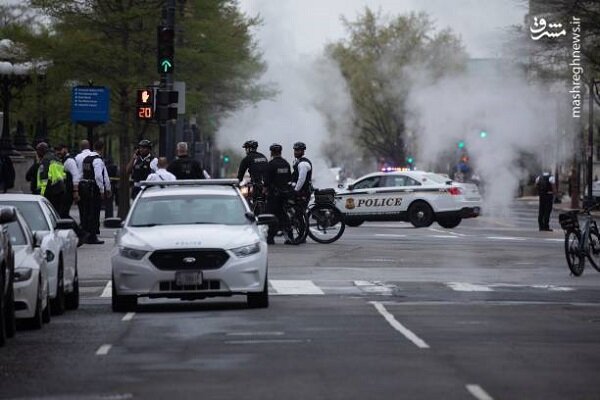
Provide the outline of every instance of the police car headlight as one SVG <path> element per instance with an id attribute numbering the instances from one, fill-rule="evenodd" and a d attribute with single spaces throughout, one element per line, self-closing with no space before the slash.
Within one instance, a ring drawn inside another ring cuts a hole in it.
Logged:
<path id="1" fill-rule="evenodd" d="M 238 257 L 246 257 L 259 252 L 260 250 L 260 246 L 258 241 L 257 243 L 232 249 L 230 250 Z"/>
<path id="2" fill-rule="evenodd" d="M 148 251 L 136 249 L 125 247 L 119 247 L 119 254 L 124 257 L 127 258 L 135 260 L 139 260 L 143 258 L 148 252 Z"/>
<path id="3" fill-rule="evenodd" d="M 21 282 L 29 280 L 31 278 L 33 270 L 30 268 L 16 268 L 14 272 L 14 282 Z"/>

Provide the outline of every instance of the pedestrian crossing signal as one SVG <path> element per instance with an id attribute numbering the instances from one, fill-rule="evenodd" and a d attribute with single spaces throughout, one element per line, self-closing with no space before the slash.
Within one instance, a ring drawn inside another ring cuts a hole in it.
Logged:
<path id="1" fill-rule="evenodd" d="M 142 120 L 153 120 L 155 115 L 154 110 L 154 91 L 151 89 L 137 89 L 137 100 L 136 115 L 137 119 Z"/>

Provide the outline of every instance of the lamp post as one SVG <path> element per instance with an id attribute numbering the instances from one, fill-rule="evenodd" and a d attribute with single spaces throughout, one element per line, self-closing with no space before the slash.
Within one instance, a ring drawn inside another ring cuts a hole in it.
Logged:
<path id="1" fill-rule="evenodd" d="M 600 93 L 599 80 L 591 79 L 589 86 L 589 116 L 588 139 L 587 179 L 588 195 L 586 201 L 588 207 L 594 204 L 592 184 L 593 186 L 593 144 L 594 122 L 594 102 L 600 105 Z"/>

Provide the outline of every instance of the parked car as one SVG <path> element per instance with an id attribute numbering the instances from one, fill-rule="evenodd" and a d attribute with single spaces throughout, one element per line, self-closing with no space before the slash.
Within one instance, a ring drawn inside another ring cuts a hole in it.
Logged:
<path id="1" fill-rule="evenodd" d="M 78 238 L 73 229 L 73 219 L 60 219 L 57 212 L 48 200 L 42 196 L 25 194 L 1 194 L 0 199 L 0 206 L 5 205 L 15 206 L 24 217 L 31 230 L 41 238 L 41 247 L 46 257 L 49 272 L 50 292 L 50 297 L 52 301 L 52 313 L 58 315 L 64 313 L 65 309 L 77 309 L 79 305 L 79 292 L 77 248 Z"/>
<path id="2" fill-rule="evenodd" d="M 50 322 L 50 295 L 46 257 L 40 246 L 41 242 L 41 236 L 33 234 L 22 215 L 16 210 L 17 220 L 6 225 L 15 255 L 14 287 L 16 318 L 23 321 L 26 326 L 32 329 L 41 329 L 43 324 Z"/>
<path id="3" fill-rule="evenodd" d="M 258 225 L 272 223 L 275 216 L 265 214 L 255 217 L 238 189 L 236 180 L 208 179 L 195 181 L 153 182 L 140 193 L 134 202 L 124 223 L 119 219 L 106 219 L 105 226 L 109 228 L 121 228 L 115 238 L 115 244 L 111 253 L 112 273 L 112 306 L 114 311 L 129 311 L 136 307 L 138 297 L 161 298 L 177 298 L 185 300 L 203 299 L 208 297 L 246 295 L 249 308 L 268 308 L 267 245 L 265 236 Z"/>
<path id="4" fill-rule="evenodd" d="M 16 221 L 16 213 L 14 208 L 10 207 L 0 208 L 0 347 L 6 344 L 6 338 L 14 336 L 16 328 L 15 323 L 14 288 L 13 286 L 14 272 L 14 253 L 10 239 L 7 231 L 6 224 Z"/>
<path id="5" fill-rule="evenodd" d="M 418 171 L 381 171 L 363 176 L 336 194 L 336 206 L 345 214 L 347 226 L 358 226 L 365 221 L 407 221 L 416 227 L 426 227 L 437 221 L 439 225 L 445 228 L 454 228 L 465 218 L 477 217 L 481 210 L 482 200 L 476 185 L 468 183 L 457 183 L 444 176 L 430 172 Z"/>

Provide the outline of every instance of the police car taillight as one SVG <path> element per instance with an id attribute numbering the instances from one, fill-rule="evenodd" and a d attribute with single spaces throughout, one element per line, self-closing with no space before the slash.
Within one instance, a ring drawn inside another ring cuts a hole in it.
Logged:
<path id="1" fill-rule="evenodd" d="M 459 187 L 452 187 L 448 189 L 447 188 L 447 192 L 451 195 L 459 195 L 463 194 L 463 190 Z"/>

